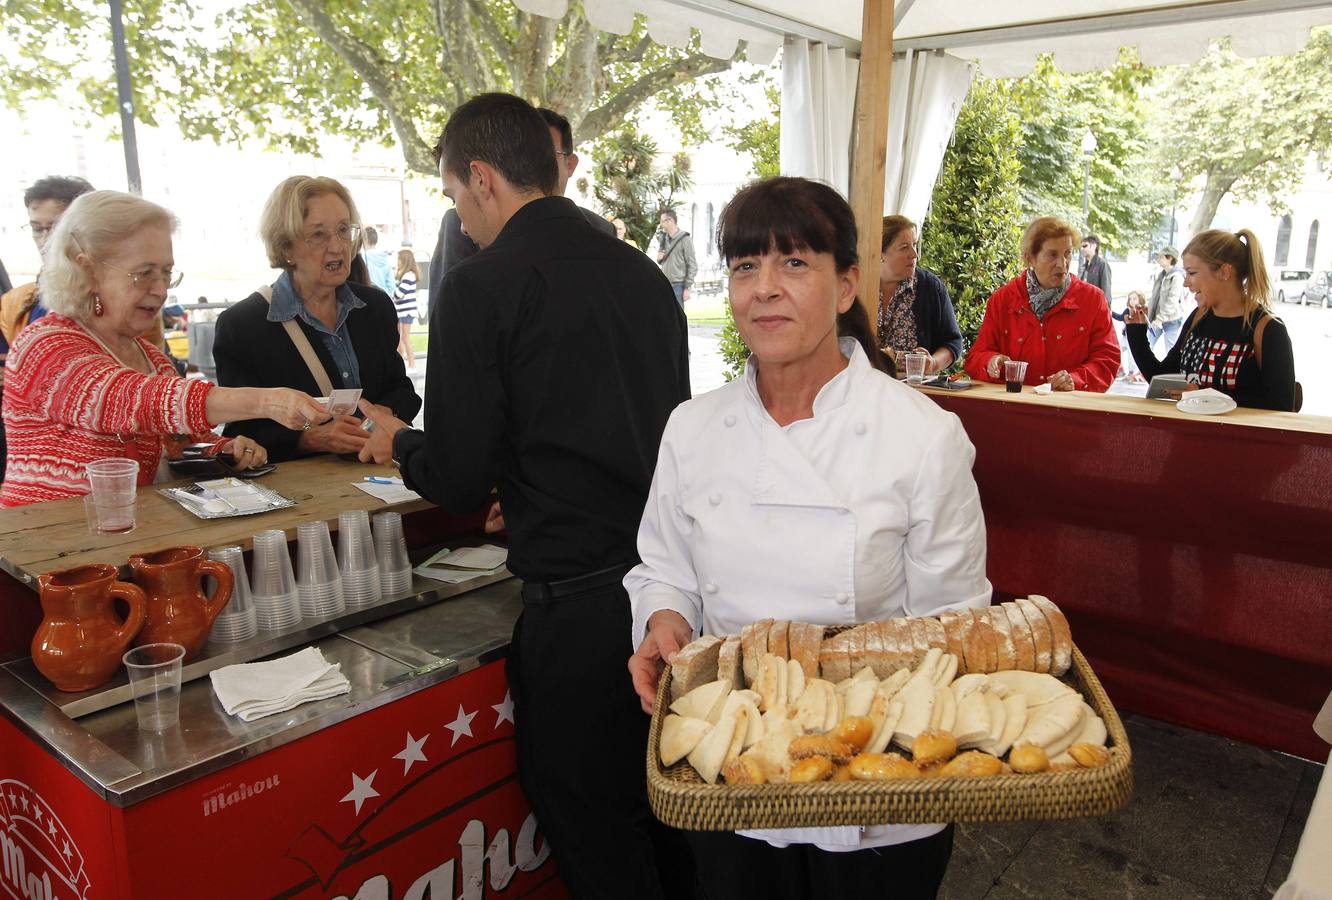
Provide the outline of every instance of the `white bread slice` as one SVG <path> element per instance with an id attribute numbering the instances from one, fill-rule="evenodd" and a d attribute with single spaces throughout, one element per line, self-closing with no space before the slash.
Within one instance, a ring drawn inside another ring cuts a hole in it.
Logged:
<path id="1" fill-rule="evenodd" d="M 1028 717 L 1027 712 L 1028 708 L 1025 696 L 1018 692 L 1014 692 L 1002 700 L 1005 717 L 1002 733 L 992 752 L 995 756 L 1002 756 L 1008 752 L 1017 738 L 1026 727 Z"/>
<path id="2" fill-rule="evenodd" d="M 893 742 L 909 751 L 915 739 L 920 733 L 928 728 L 932 718 L 936 694 L 932 682 L 912 679 L 902 690 L 896 699 L 903 703 L 903 712 L 895 728 Z"/>
<path id="3" fill-rule="evenodd" d="M 887 704 L 883 720 L 878 724 L 869 744 L 866 748 L 866 752 L 876 753 L 884 752 L 894 736 L 897 724 L 900 719 L 904 706 L 900 700 L 894 699 Z"/>
<path id="4" fill-rule="evenodd" d="M 794 707 L 803 693 L 806 685 L 806 677 L 804 669 L 797 659 L 789 659 L 786 664 L 787 686 L 786 706 Z"/>
<path id="5" fill-rule="evenodd" d="M 1071 743 L 1087 743 L 1099 746 L 1105 746 L 1108 739 L 1108 733 L 1104 722 L 1091 706 L 1084 703 L 1083 718 L 1083 726 Z"/>
<path id="6" fill-rule="evenodd" d="M 846 693 L 846 702 L 845 707 L 847 716 L 866 716 L 869 712 L 875 696 L 880 685 L 875 678 L 853 680 L 852 685 Z"/>
<path id="7" fill-rule="evenodd" d="M 671 704 L 670 711 L 686 717 L 697 718 L 715 722 L 717 718 L 710 716 L 715 707 L 719 714 L 720 709 L 731 689 L 730 683 L 721 679 L 699 686 Z"/>
<path id="8" fill-rule="evenodd" d="M 728 716 L 717 722 L 688 755 L 688 761 L 707 783 L 714 784 L 724 763 L 737 727 L 737 720 L 735 716 Z"/>
<path id="9" fill-rule="evenodd" d="M 910 669 L 904 667 L 899 669 L 881 682 L 880 689 L 889 699 L 893 698 L 911 678 L 912 673 Z"/>
<path id="10" fill-rule="evenodd" d="M 1056 755 L 1071 745 L 1073 739 L 1081 730 L 1084 702 L 1079 694 L 1070 693 L 1045 705 L 1045 709 L 1030 714 L 1026 726 L 1014 745 L 1033 744 L 1039 746 L 1049 755 Z"/>
<path id="11" fill-rule="evenodd" d="M 988 700 L 989 695 L 987 691 L 972 691 L 956 702 L 956 726 L 952 729 L 957 740 L 959 748 L 969 748 L 978 747 L 990 735 L 991 717 Z"/>
<path id="12" fill-rule="evenodd" d="M 722 643 L 722 639 L 713 635 L 705 635 L 696 639 L 677 652 L 671 662 L 672 670 L 671 695 L 672 701 L 684 696 L 696 688 L 716 679 L 719 666 L 718 659 Z"/>
<path id="13" fill-rule="evenodd" d="M 828 697 L 828 701 L 823 731 L 831 731 L 845 716 L 845 694 L 836 693 L 830 686 L 824 690 Z"/>
<path id="14" fill-rule="evenodd" d="M 821 686 L 828 683 L 818 679 L 813 679 L 806 682 L 804 691 L 797 703 L 795 709 L 795 720 L 803 732 L 821 729 L 826 717 L 827 695 Z"/>
<path id="15" fill-rule="evenodd" d="M 788 642 L 791 659 L 798 661 L 804 671 L 807 680 L 819 677 L 819 652 L 824 638 L 824 626 L 800 622 L 791 622 L 788 631 Z"/>
<path id="16" fill-rule="evenodd" d="M 727 749 L 723 763 L 723 767 L 738 757 L 744 748 L 746 736 L 749 732 L 749 711 L 751 707 L 742 703 L 733 714 L 736 722 L 731 741 Z M 759 715 L 756 710 L 755 716 Z"/>
<path id="17" fill-rule="evenodd" d="M 989 675 L 981 673 L 969 673 L 955 679 L 950 686 L 956 701 L 960 702 L 971 693 L 983 690 L 988 686 Z"/>
<path id="18" fill-rule="evenodd" d="M 958 665 L 957 657 L 949 653 L 944 653 L 936 669 L 934 680 L 937 686 L 944 687 L 949 687 L 956 677 Z"/>
<path id="19" fill-rule="evenodd" d="M 764 736 L 763 720 L 755 701 L 751 699 L 753 691 L 732 691 L 728 697 L 721 713 L 721 718 L 734 714 L 741 709 L 746 710 L 745 728 L 743 745 L 746 749 Z"/>
<path id="20" fill-rule="evenodd" d="M 956 723 L 956 705 L 952 692 L 945 687 L 936 687 L 936 707 L 939 711 L 936 727 L 944 731 L 952 732 Z"/>
<path id="21" fill-rule="evenodd" d="M 760 619 L 743 627 L 741 634 L 743 668 L 746 686 L 751 686 L 758 677 L 763 658 L 767 651 L 767 641 L 768 631 L 773 621 L 772 619 Z"/>
<path id="22" fill-rule="evenodd" d="M 1014 670 L 1010 671 L 992 673 L 989 678 L 990 682 L 1003 684 L 1011 690 L 1024 694 L 1030 707 L 1039 706 L 1069 694 L 1077 695 L 1074 690 L 1059 680 L 1047 674 Z"/>
<path id="23" fill-rule="evenodd" d="M 1051 674 L 1058 676 L 1067 672 L 1071 665 L 1072 640 L 1070 627 L 1062 611 L 1048 598 L 1038 595 L 1032 595 L 1027 599 L 1041 611 L 1052 632 L 1052 657 Z"/>
<path id="24" fill-rule="evenodd" d="M 659 747 L 662 765 L 668 768 L 686 757 L 698 744 L 712 727 L 712 724 L 702 719 L 688 718 L 677 715 L 667 715 L 663 721 L 659 738 Z"/>

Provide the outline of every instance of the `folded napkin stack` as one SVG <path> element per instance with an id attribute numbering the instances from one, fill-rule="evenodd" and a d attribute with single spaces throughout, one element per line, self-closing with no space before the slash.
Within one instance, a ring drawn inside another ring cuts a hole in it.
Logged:
<path id="1" fill-rule="evenodd" d="M 350 692 L 350 682 L 340 673 L 340 664 L 329 663 L 317 648 L 310 647 L 289 656 L 269 661 L 226 666 L 210 673 L 214 691 L 227 713 L 248 721 L 288 710 L 308 701 L 318 700 Z"/>

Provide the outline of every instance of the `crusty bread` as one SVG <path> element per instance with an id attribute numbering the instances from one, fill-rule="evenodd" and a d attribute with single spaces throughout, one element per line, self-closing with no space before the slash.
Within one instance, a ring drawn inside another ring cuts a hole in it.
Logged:
<path id="1" fill-rule="evenodd" d="M 941 622 L 935 616 L 922 619 L 925 629 L 926 638 L 930 647 L 939 649 L 943 653 L 948 652 L 947 640 Z"/>
<path id="2" fill-rule="evenodd" d="M 983 673 L 991 671 L 988 667 L 988 658 L 984 639 L 980 634 L 974 610 L 969 608 L 961 611 L 965 620 L 962 637 L 968 673 Z"/>
<path id="3" fill-rule="evenodd" d="M 880 680 L 886 675 L 887 659 L 884 647 L 883 630 L 883 622 L 877 621 L 864 624 L 865 633 L 865 664 L 869 666 Z"/>
<path id="4" fill-rule="evenodd" d="M 752 686 L 761 671 L 762 660 L 767 651 L 767 640 L 769 628 L 773 624 L 773 619 L 761 619 L 743 626 L 741 634 L 743 671 L 746 686 Z"/>
<path id="5" fill-rule="evenodd" d="M 724 640 L 719 650 L 718 661 L 717 678 L 729 680 L 735 689 L 742 689 L 745 684 L 741 654 L 741 638 L 737 635 L 728 635 Z"/>
<path id="6" fill-rule="evenodd" d="M 929 649 L 929 643 L 925 633 L 925 627 L 922 620 L 918 618 L 909 618 L 905 620 L 910 636 L 910 647 L 912 655 L 912 665 L 917 667 L 924 658 Z"/>
<path id="7" fill-rule="evenodd" d="M 977 609 L 973 609 L 973 616 L 976 621 L 976 631 L 979 635 L 983 643 L 987 672 L 998 671 L 998 650 L 997 641 L 987 607 Z"/>
<path id="8" fill-rule="evenodd" d="M 671 701 L 673 702 L 698 687 L 716 680 L 718 669 L 718 658 L 722 643 L 722 639 L 712 635 L 704 635 L 689 644 L 678 652 L 672 660 Z"/>
<path id="9" fill-rule="evenodd" d="M 939 615 L 939 620 L 944 632 L 946 643 L 946 650 L 958 659 L 958 675 L 966 674 L 969 670 L 967 669 L 962 638 L 962 630 L 961 621 L 964 615 L 956 610 L 947 610 Z M 965 617 L 969 619 L 969 615 Z"/>
<path id="10" fill-rule="evenodd" d="M 767 652 L 785 660 L 790 658 L 788 639 L 789 627 L 791 623 L 787 620 L 776 620 L 769 626 L 768 635 L 768 647 Z"/>
<path id="11" fill-rule="evenodd" d="M 820 678 L 835 684 L 850 676 L 849 639 L 850 631 L 844 631 L 823 640 L 819 654 Z"/>
<path id="12" fill-rule="evenodd" d="M 1035 651 L 1035 671 L 1046 673 L 1050 672 L 1053 658 L 1053 637 L 1051 629 L 1040 609 L 1027 598 L 1018 598 L 1015 602 L 1023 614 L 1032 632 Z"/>
<path id="13" fill-rule="evenodd" d="M 998 653 L 997 660 L 997 670 L 1017 669 L 1017 655 L 1012 635 L 1011 626 L 1006 611 L 1000 606 L 990 606 L 987 611 L 996 640 Z"/>
<path id="14" fill-rule="evenodd" d="M 819 651 L 823 640 L 824 626 L 800 622 L 791 622 L 788 633 L 788 641 L 791 659 L 797 660 L 803 669 L 807 679 L 817 678 L 819 674 Z"/>
<path id="15" fill-rule="evenodd" d="M 1009 621 L 1016 655 L 1016 664 L 1014 668 L 1027 671 L 1035 671 L 1035 647 L 1032 632 L 1020 608 L 1014 602 L 1007 602 L 1002 604 L 1000 608 L 1004 611 Z"/>
<path id="16" fill-rule="evenodd" d="M 1042 613 L 1052 632 L 1052 655 L 1051 674 L 1058 676 L 1064 674 L 1071 665 L 1071 657 L 1072 645 L 1071 630 L 1063 613 L 1054 603 L 1044 596 L 1032 595 L 1028 598 Z"/>
<path id="17" fill-rule="evenodd" d="M 850 673 L 854 675 L 868 665 L 868 637 L 870 629 L 866 623 L 855 627 L 848 631 L 848 650 Z"/>

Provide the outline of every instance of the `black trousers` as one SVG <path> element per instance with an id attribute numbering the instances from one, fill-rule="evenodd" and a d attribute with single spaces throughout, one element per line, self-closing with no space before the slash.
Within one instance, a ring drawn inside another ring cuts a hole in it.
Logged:
<path id="1" fill-rule="evenodd" d="M 828 852 L 807 844 L 781 848 L 729 832 L 689 832 L 689 840 L 706 900 L 901 900 L 933 900 L 944 877 L 952 849 L 954 828 L 951 824 L 942 833 L 920 840 L 877 848 L 846 852 Z"/>
<path id="2" fill-rule="evenodd" d="M 631 652 L 631 606 L 622 585 L 615 584 L 555 600 L 526 603 L 514 631 L 507 670 L 515 711 L 519 780 L 572 897 L 614 900 L 686 900 L 695 896 L 695 877 L 688 845 L 680 832 L 667 828 L 652 816 L 645 793 L 645 757 L 649 718 L 641 710 L 626 665 Z"/>

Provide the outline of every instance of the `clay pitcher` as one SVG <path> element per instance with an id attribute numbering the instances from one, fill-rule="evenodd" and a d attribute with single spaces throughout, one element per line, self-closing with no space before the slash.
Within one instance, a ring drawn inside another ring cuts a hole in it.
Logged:
<path id="1" fill-rule="evenodd" d="M 215 619 L 230 599 L 234 581 L 232 570 L 224 563 L 206 559 L 199 547 L 178 547 L 130 557 L 129 561 L 135 580 L 145 590 L 147 609 L 146 621 L 135 642 L 136 646 L 160 642 L 178 643 L 186 648 L 185 661 L 194 658 L 206 642 Z M 200 587 L 204 576 L 210 576 L 218 582 L 214 594 L 207 598 Z"/>
<path id="2" fill-rule="evenodd" d="M 144 592 L 134 584 L 117 581 L 117 569 L 111 565 L 94 564 L 38 576 L 40 599 L 44 617 L 34 636 L 31 647 L 33 664 L 60 691 L 79 692 L 91 690 L 107 682 L 120 666 L 122 656 L 145 622 L 146 605 Z M 129 605 L 129 613 L 123 621 L 118 617 L 114 601 L 117 597 Z"/>

